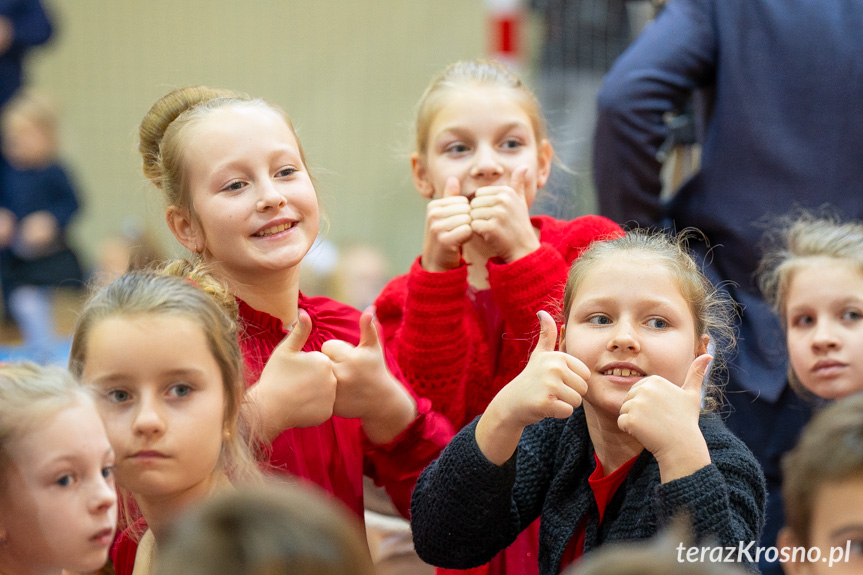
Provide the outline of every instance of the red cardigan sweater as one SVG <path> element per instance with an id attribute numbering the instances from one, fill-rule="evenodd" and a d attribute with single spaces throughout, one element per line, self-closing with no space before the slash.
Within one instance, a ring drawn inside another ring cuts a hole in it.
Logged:
<path id="1" fill-rule="evenodd" d="M 554 316 L 558 313 L 570 264 L 594 241 L 622 235 L 621 227 L 601 216 L 584 216 L 568 222 L 538 215 L 530 220 L 540 232 L 540 247 L 527 256 L 507 264 L 491 260 L 487 264 L 491 301 L 482 304 L 482 294 L 469 289 L 465 264 L 455 269 L 437 273 L 424 271 L 418 258 L 408 274 L 395 278 L 384 289 L 376 301 L 377 316 L 382 324 L 387 345 L 410 384 L 418 394 L 431 400 L 434 409 L 445 415 L 456 429 L 460 429 L 484 411 L 495 394 L 525 367 L 538 333 L 537 311 L 546 310 Z"/>

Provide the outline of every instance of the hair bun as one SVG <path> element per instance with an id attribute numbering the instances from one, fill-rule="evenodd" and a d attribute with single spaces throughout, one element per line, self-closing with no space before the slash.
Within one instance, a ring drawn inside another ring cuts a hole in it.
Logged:
<path id="1" fill-rule="evenodd" d="M 143 159 L 143 174 L 161 188 L 162 169 L 160 148 L 162 139 L 166 131 L 172 122 L 185 112 L 196 107 L 202 103 L 218 98 L 228 98 L 238 96 L 235 92 L 228 90 L 211 88 L 204 86 L 192 86 L 174 90 L 164 96 L 155 103 L 145 115 L 139 127 L 139 151 Z"/>

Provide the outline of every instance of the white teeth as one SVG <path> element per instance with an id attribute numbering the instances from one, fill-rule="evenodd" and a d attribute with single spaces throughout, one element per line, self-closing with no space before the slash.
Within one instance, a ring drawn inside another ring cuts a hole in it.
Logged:
<path id="1" fill-rule="evenodd" d="M 274 226 L 261 231 L 255 234 L 254 233 L 255 237 L 260 237 L 272 235 L 286 230 L 292 227 L 293 224 L 282 224 L 280 225 Z"/>

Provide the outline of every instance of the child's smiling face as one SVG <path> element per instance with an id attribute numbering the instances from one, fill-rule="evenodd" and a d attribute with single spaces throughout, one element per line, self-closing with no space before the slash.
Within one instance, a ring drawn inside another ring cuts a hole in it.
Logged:
<path id="1" fill-rule="evenodd" d="M 215 110 L 211 114 L 188 126 L 184 151 L 184 162 L 192 210 L 173 207 L 169 208 L 168 221 L 176 237 L 188 249 L 202 253 L 205 261 L 211 262 L 241 285 L 268 272 L 279 272 L 296 267 L 310 248 L 319 231 L 319 208 L 315 188 L 303 160 L 300 145 L 285 119 L 272 109 L 251 105 L 234 105 Z"/>
<path id="2" fill-rule="evenodd" d="M 574 295 L 561 342 L 561 350 L 580 359 L 592 372 L 584 399 L 598 413 L 616 420 L 625 396 L 633 384 L 648 375 L 658 375 L 679 386 L 683 384 L 692 361 L 699 355 L 706 353 L 707 337 L 696 335 L 694 318 L 675 278 L 667 267 L 639 254 L 622 254 L 609 261 L 598 262 L 589 269 Z"/>

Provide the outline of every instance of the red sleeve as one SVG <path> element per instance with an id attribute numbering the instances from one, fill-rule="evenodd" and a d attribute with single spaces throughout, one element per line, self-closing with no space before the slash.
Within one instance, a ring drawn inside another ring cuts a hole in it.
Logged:
<path id="1" fill-rule="evenodd" d="M 585 216 L 566 222 L 543 216 L 531 218 L 535 226 L 540 229 L 540 247 L 526 256 L 510 263 L 501 263 L 491 259 L 488 263 L 489 281 L 495 300 L 503 314 L 505 323 L 510 331 L 506 336 L 518 341 L 528 341 L 537 328 L 536 312 L 546 309 L 553 317 L 560 312 L 563 293 L 571 263 L 594 241 L 620 236 L 623 232 L 618 225 L 601 216 Z"/>
<path id="2" fill-rule="evenodd" d="M 366 451 L 365 474 L 374 479 L 375 483 L 385 487 L 395 506 L 404 517 L 409 518 L 412 491 L 420 474 L 427 465 L 434 461 L 453 436 L 452 426 L 443 416 L 433 411 L 429 400 L 416 397 L 418 417 L 391 442 L 381 445 L 370 445 Z"/>
<path id="3" fill-rule="evenodd" d="M 389 371 L 400 381 L 415 400 L 417 405 L 417 417 L 390 443 L 379 445 L 372 445 L 363 434 L 363 473 L 372 478 L 376 484 L 384 486 L 398 509 L 404 516 L 408 516 L 412 491 L 421 471 L 435 459 L 453 436 L 452 426 L 442 415 L 432 410 L 430 402 L 419 397 L 407 384 L 397 362 L 384 341 L 384 354 Z M 323 300 L 319 298 L 308 298 L 314 316 L 326 333 L 320 340 L 337 338 L 357 346 L 360 338 L 359 321 L 360 312 L 350 307 L 331 300 Z M 317 350 L 321 349 L 319 344 L 313 347 Z"/>
<path id="4" fill-rule="evenodd" d="M 445 415 L 454 426 L 459 427 L 466 415 L 466 395 L 471 373 L 471 361 L 480 333 L 475 333 L 468 321 L 469 314 L 474 313 L 467 295 L 467 265 L 445 272 L 429 272 L 423 269 L 418 257 L 407 275 L 397 278 L 388 284 L 376 301 L 376 314 L 383 328 L 387 348 L 398 364 L 407 383 L 420 395 L 431 400 L 434 409 Z"/>

